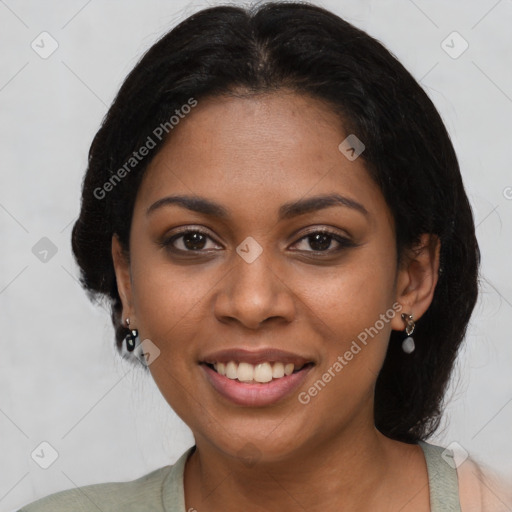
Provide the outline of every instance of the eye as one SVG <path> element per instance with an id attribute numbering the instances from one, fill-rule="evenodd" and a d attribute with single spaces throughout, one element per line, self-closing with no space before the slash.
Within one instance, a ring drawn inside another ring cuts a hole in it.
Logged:
<path id="1" fill-rule="evenodd" d="M 307 234 L 294 244 L 295 246 L 302 244 L 302 248 L 298 248 L 307 252 L 316 252 L 331 253 L 336 252 L 346 247 L 352 247 L 356 245 L 349 239 L 331 231 L 325 230 L 317 230 Z M 312 250 L 307 250 L 308 245 Z M 332 248 L 334 244 L 336 248 Z"/>
<path id="2" fill-rule="evenodd" d="M 175 252 L 187 252 L 191 253 L 196 252 L 206 252 L 221 249 L 207 232 L 197 228 L 193 229 L 189 228 L 164 239 L 161 243 L 161 245 Z M 330 254 L 342 250 L 343 248 L 356 246 L 350 239 L 328 230 L 320 230 L 316 229 L 295 242 L 294 246 L 299 246 L 297 250 L 306 252 Z"/>
<path id="3" fill-rule="evenodd" d="M 204 231 L 197 229 L 188 229 L 182 231 L 179 233 L 165 239 L 162 243 L 162 245 L 176 251 L 187 252 L 192 252 L 196 251 L 199 252 L 211 250 L 216 250 L 219 246 L 213 243 L 208 248 L 208 241 L 213 242 L 212 238 Z"/>

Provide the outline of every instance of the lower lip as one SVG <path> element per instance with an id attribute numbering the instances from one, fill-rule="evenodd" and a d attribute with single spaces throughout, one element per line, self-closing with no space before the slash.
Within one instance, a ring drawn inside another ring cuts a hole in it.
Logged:
<path id="1" fill-rule="evenodd" d="M 302 384 L 313 365 L 308 365 L 297 372 L 287 376 L 264 383 L 246 383 L 231 379 L 221 375 L 205 364 L 200 364 L 201 367 L 205 373 L 208 380 L 217 392 L 232 402 L 238 405 L 254 407 L 271 405 L 283 399 L 288 396 Z"/>

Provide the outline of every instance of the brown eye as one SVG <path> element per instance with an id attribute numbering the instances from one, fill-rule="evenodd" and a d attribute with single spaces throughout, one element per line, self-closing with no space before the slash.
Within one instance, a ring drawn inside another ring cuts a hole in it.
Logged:
<path id="1" fill-rule="evenodd" d="M 336 233 L 329 231 L 319 230 L 310 233 L 300 239 L 295 245 L 303 244 L 298 250 L 309 252 L 327 253 L 327 254 L 336 252 L 348 247 L 353 247 L 356 245 L 351 240 Z"/>
<path id="2" fill-rule="evenodd" d="M 205 252 L 212 249 L 216 249 L 219 247 L 212 240 L 208 234 L 200 230 L 194 229 L 190 229 L 177 234 L 173 235 L 162 242 L 162 245 L 176 252 Z"/>
<path id="3" fill-rule="evenodd" d="M 182 236 L 183 241 L 183 245 L 189 250 L 199 250 L 203 249 L 206 244 L 207 239 L 202 233 L 196 232 L 191 232 Z"/>
<path id="4" fill-rule="evenodd" d="M 313 250 L 318 251 L 323 251 L 329 249 L 333 240 L 332 236 L 325 233 L 316 233 L 307 237 L 310 245 Z"/>

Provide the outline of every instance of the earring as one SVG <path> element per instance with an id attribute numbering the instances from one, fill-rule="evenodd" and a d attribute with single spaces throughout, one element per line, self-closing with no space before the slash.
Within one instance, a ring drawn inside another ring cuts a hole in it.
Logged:
<path id="1" fill-rule="evenodd" d="M 131 331 L 130 333 L 126 335 L 125 340 L 128 352 L 132 352 L 135 348 L 136 344 L 136 340 L 138 336 L 138 330 L 136 329 L 130 329 L 130 323 L 129 318 L 126 318 L 125 323 L 126 323 L 126 327 Z"/>
<path id="2" fill-rule="evenodd" d="M 407 354 L 411 354 L 415 349 L 415 344 L 414 340 L 411 335 L 413 334 L 415 327 L 415 323 L 412 315 L 409 315 L 402 312 L 401 316 L 402 320 L 406 323 L 405 332 L 406 330 L 407 337 L 403 340 L 402 345 L 402 350 Z"/>

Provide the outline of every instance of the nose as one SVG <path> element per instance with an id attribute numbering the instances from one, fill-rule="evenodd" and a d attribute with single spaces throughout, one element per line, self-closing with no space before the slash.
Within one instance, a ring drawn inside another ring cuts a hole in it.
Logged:
<path id="1" fill-rule="evenodd" d="M 243 261 L 236 262 L 232 270 L 221 280 L 221 287 L 215 298 L 214 313 L 219 321 L 225 323 L 238 323 L 249 329 L 256 330 L 265 322 L 269 323 L 271 321 L 285 324 L 293 321 L 295 314 L 295 305 L 294 294 L 277 268 L 273 268 L 264 257 L 261 256 L 251 263 Z"/>

